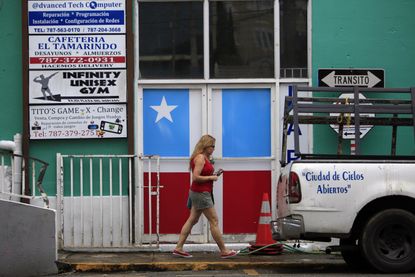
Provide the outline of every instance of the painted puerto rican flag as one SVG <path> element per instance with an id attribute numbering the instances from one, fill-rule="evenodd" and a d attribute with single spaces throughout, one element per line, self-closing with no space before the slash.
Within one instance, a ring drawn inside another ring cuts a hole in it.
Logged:
<path id="1" fill-rule="evenodd" d="M 162 160 L 161 177 L 161 183 L 164 187 L 160 195 L 160 232 L 166 234 L 178 234 L 189 213 L 186 203 L 190 181 L 190 175 L 188 167 L 188 159 L 192 152 L 194 146 L 202 134 L 202 110 L 208 111 L 208 119 L 211 133 L 217 140 L 214 155 L 216 168 L 223 168 L 225 172 L 214 185 L 215 204 L 220 220 L 220 226 L 225 234 L 256 233 L 263 192 L 271 193 L 271 170 L 270 161 L 266 159 L 271 157 L 271 92 L 269 88 L 258 89 L 213 89 L 209 99 L 205 101 L 200 90 L 184 89 L 143 89 L 143 144 L 144 154 L 156 154 L 162 157 L 171 157 L 181 158 L 183 162 L 175 162 L 171 160 Z M 202 109 L 211 100 L 211 109 Z M 251 158 L 265 158 L 261 160 Z M 144 222 L 149 222 L 147 217 Z"/>

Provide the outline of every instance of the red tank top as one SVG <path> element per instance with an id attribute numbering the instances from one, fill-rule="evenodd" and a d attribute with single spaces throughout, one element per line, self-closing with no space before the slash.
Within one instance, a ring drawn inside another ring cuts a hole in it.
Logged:
<path id="1" fill-rule="evenodd" d="M 209 181 L 201 183 L 193 181 L 191 185 L 191 190 L 195 192 L 212 192 L 213 190 L 213 181 Z M 210 176 L 214 173 L 214 168 L 212 164 L 206 159 L 200 175 L 203 176 Z M 192 172 L 193 172 L 195 165 L 193 159 L 190 164 L 191 166 Z"/>

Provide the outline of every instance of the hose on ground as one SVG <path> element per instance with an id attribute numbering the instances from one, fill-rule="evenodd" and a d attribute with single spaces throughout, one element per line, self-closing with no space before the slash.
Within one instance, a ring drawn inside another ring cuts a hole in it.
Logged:
<path id="1" fill-rule="evenodd" d="M 254 254 L 257 252 L 259 252 L 267 248 L 279 245 L 283 245 L 283 251 L 285 252 L 294 253 L 313 254 L 319 254 L 319 252 L 307 252 L 300 249 L 299 250 L 300 244 L 301 243 L 294 243 L 294 245 L 293 246 L 289 245 L 291 244 L 285 243 L 276 242 L 276 243 L 269 244 L 254 250 L 251 250 L 250 247 L 247 247 L 243 249 L 241 249 L 238 255 L 249 255 Z"/>

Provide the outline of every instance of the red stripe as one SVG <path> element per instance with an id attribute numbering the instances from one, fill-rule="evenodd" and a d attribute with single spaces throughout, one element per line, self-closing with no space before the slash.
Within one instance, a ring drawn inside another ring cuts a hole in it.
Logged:
<path id="1" fill-rule="evenodd" d="M 225 171 L 223 179 L 223 230 L 225 234 L 248 233 L 256 233 L 262 205 L 263 195 L 265 192 L 271 195 L 271 171 Z"/>
<path id="2" fill-rule="evenodd" d="M 69 56 L 70 57 L 64 56 L 59 57 L 31 57 L 29 60 L 30 64 L 75 64 L 110 63 L 125 63 L 127 57 L 123 56 L 81 56 L 77 57 Z"/>
<path id="3" fill-rule="evenodd" d="M 264 191 L 271 195 L 271 171 L 226 171 L 223 176 L 223 230 L 225 234 L 256 233 L 260 216 L 270 216 L 270 213 L 261 213 L 263 195 Z M 160 173 L 160 184 L 165 187 L 161 188 L 160 199 L 160 234 L 179 234 L 182 226 L 188 218 L 189 212 L 186 206 L 190 182 L 190 174 L 186 172 L 182 173 L 165 173 Z M 144 217 L 145 233 L 149 233 L 148 222 L 148 188 L 144 189 Z M 152 196 L 152 233 L 156 233 L 156 197 Z M 153 185 L 155 184 L 156 178 L 156 174 L 152 174 Z M 145 184 L 147 187 L 147 174 L 144 174 Z"/>
<path id="4" fill-rule="evenodd" d="M 160 185 L 164 187 L 160 189 L 160 234 L 179 234 L 182 227 L 189 215 L 189 211 L 186 206 L 190 182 L 190 173 L 184 172 L 186 173 L 160 173 Z M 144 188 L 144 229 L 145 233 L 149 233 L 148 198 L 148 188 Z M 156 196 L 152 196 L 152 233 L 156 234 Z M 144 186 L 148 186 L 148 174 L 144 174 Z M 152 177 L 153 187 L 156 183 L 156 174 L 153 172 Z"/>

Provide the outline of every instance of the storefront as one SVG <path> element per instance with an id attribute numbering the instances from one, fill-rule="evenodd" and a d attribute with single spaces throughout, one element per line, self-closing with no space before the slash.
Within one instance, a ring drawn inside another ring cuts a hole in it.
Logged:
<path id="1" fill-rule="evenodd" d="M 24 1 L 3 1 L 0 5 L 1 46 L 0 63 L 3 100 L 0 105 L 4 120 L 0 124 L 2 139 L 11 139 L 15 133 L 23 134 L 24 153 L 50 163 L 43 185 L 54 206 L 60 175 L 55 155 L 160 155 L 160 241 L 175 241 L 188 212 L 185 205 L 190 178 L 188 159 L 196 142 L 202 134 L 208 133 L 216 137 L 215 166 L 226 170 L 215 186 L 215 201 L 226 242 L 254 240 L 263 193 L 269 193 L 273 216 L 275 216 L 275 183 L 280 171 L 279 164 L 283 99 L 292 92 L 292 85 L 318 85 L 318 70 L 322 68 L 373 68 L 385 70 L 384 87 L 413 87 L 414 39 L 411 31 L 415 21 L 409 12 L 415 7 L 412 1 L 402 0 L 391 2 L 387 0 L 343 1 L 338 0 L 190 1 L 113 0 L 43 1 L 28 0 Z M 336 139 L 335 131 L 326 127 L 311 129 L 304 127 L 301 131 L 301 145 L 307 151 L 331 151 Z M 363 151 L 369 153 L 374 149 L 387 149 L 388 140 L 378 141 L 370 134 L 385 131 L 379 127 L 369 132 L 363 142 Z M 200 242 L 211 241 L 207 224 L 203 219 L 194 229 L 189 240 Z M 397 152 L 414 152 L 413 134 L 403 129 Z M 95 197 L 96 189 L 81 188 L 76 180 L 74 193 L 64 190 L 64 197 Z M 148 197 L 144 195 L 139 218 L 143 223 L 145 232 L 149 232 Z M 123 197 L 129 194 L 128 189 L 122 187 L 115 191 Z M 111 192 L 104 186 L 100 197 L 106 198 Z M 137 222 L 125 220 L 125 225 L 135 229 Z M 297 159 L 292 150 L 288 151 L 287 160 Z"/>
<path id="2" fill-rule="evenodd" d="M 256 231 L 263 192 L 267 193 L 275 203 L 273 184 L 276 180 L 278 172 L 278 156 L 281 94 L 288 95 L 288 85 L 284 83 L 289 77 L 289 82 L 308 84 L 308 46 L 307 1 L 234 1 L 138 2 L 137 35 L 138 54 L 137 133 L 136 147 L 138 153 L 151 154 L 157 153 L 162 156 L 161 169 L 161 179 L 164 186 L 161 193 L 161 233 L 176 234 L 187 217 L 185 206 L 190 177 L 187 158 L 191 155 L 194 146 L 202 134 L 208 133 L 217 138 L 216 147 L 214 154 L 215 166 L 224 169 L 225 173 L 215 185 L 215 199 L 221 227 L 227 241 L 252 241 Z M 202 241 L 208 239 L 206 222 L 202 221 L 195 228 L 191 240 Z"/>

